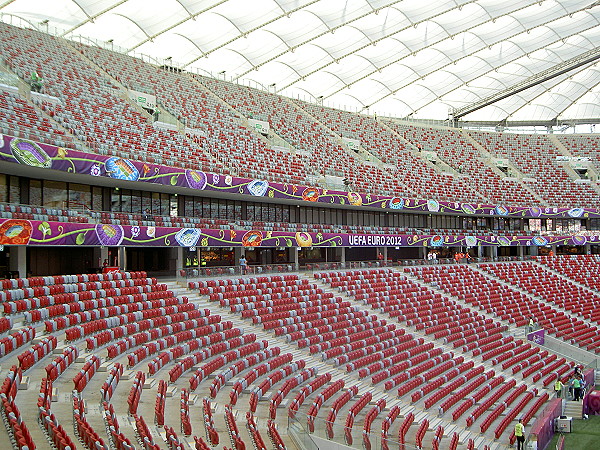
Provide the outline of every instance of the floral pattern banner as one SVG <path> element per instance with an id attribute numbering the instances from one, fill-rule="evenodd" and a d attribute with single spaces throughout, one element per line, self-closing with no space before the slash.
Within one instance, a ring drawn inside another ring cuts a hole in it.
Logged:
<path id="1" fill-rule="evenodd" d="M 0 135 L 0 161 L 12 162 L 33 167 L 128 181 L 135 181 L 182 187 L 197 190 L 232 193 L 251 196 L 341 205 L 353 207 L 373 207 L 389 210 L 401 210 L 409 212 L 420 212 L 469 215 L 485 215 L 511 217 L 552 218 L 600 218 L 600 211 L 593 208 L 555 208 L 535 206 L 528 207 L 503 205 L 489 205 L 474 203 L 443 202 L 431 199 L 427 200 L 328 190 L 323 188 L 270 182 L 265 180 L 255 180 L 193 170 L 165 166 L 125 159 L 117 156 L 98 155 L 39 143 L 29 140 Z"/>
<path id="2" fill-rule="evenodd" d="M 381 235 L 266 231 L 260 230 L 227 230 L 103 224 L 72 223 L 17 219 L 0 219 L 0 245 L 119 246 L 202 247 L 231 247 L 235 246 L 254 247 L 371 247 L 375 246 L 400 247 L 424 247 L 459 246 L 464 247 L 487 246 L 505 246 L 582 245 L 588 243 L 600 243 L 600 236 L 554 236 L 550 237 L 490 236 L 412 235 Z"/>

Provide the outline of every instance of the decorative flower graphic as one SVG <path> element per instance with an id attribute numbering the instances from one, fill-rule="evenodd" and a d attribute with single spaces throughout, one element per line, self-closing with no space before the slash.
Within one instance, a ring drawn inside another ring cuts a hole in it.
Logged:
<path id="1" fill-rule="evenodd" d="M 97 164 L 93 164 L 90 170 L 90 175 L 95 176 L 100 176 L 101 174 L 101 169 L 99 165 Z"/>
<path id="2" fill-rule="evenodd" d="M 212 174 L 213 185 L 217 185 L 219 183 L 220 179 L 220 178 L 219 174 Z"/>
<path id="3" fill-rule="evenodd" d="M 140 233 L 140 227 L 138 226 L 132 226 L 131 229 L 131 234 L 132 238 L 136 238 Z"/>
<path id="4" fill-rule="evenodd" d="M 233 179 L 231 175 L 226 175 L 224 180 L 226 185 L 231 186 L 233 182 Z"/>
<path id="5" fill-rule="evenodd" d="M 154 226 L 149 226 L 148 228 L 147 226 L 146 232 L 147 236 L 153 238 L 155 237 L 155 233 L 156 229 Z"/>

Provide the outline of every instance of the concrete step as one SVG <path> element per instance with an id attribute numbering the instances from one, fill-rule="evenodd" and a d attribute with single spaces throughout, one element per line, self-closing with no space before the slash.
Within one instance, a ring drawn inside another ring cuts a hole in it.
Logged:
<path id="1" fill-rule="evenodd" d="M 581 401 L 566 401 L 564 410 L 564 414 L 568 417 L 572 417 L 576 419 L 582 419 L 583 405 Z"/>

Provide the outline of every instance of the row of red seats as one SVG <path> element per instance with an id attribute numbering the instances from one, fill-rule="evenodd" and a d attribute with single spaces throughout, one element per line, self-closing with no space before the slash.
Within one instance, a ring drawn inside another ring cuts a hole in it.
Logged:
<path id="1" fill-rule="evenodd" d="M 371 449 L 370 436 L 372 424 L 377 417 L 385 407 L 386 403 L 385 399 L 380 399 L 366 414 L 363 426 L 363 444 L 366 450 Z"/>
<path id="2" fill-rule="evenodd" d="M 311 405 L 307 414 L 307 425 L 310 432 L 314 432 L 314 422 L 317 415 L 319 411 L 323 404 L 339 391 L 344 388 L 345 384 L 344 379 L 339 379 L 334 382 L 325 388 L 317 395 L 315 399 Z"/>
<path id="3" fill-rule="evenodd" d="M 135 323 L 144 319 L 156 318 L 175 313 L 196 311 L 194 304 L 189 304 L 186 300 L 183 304 L 133 312 L 105 318 L 86 323 L 70 328 L 65 331 L 67 341 L 71 341 L 79 339 L 91 334 L 129 323 Z M 193 315 L 201 315 L 198 312 Z"/>
<path id="4" fill-rule="evenodd" d="M 419 448 L 423 448 L 423 440 L 429 426 L 429 421 L 425 418 L 420 424 L 418 429 L 417 430 L 415 437 L 416 446 Z"/>
<path id="5" fill-rule="evenodd" d="M 442 403 L 439 408 L 441 414 L 447 411 L 460 400 L 466 398 L 467 395 L 473 392 L 473 391 L 484 383 L 492 379 L 495 375 L 494 369 L 480 375 L 475 378 L 471 379 L 470 383 L 458 390 L 451 396 Z M 463 384 L 466 382 L 463 380 Z"/>
<path id="6" fill-rule="evenodd" d="M 467 427 L 469 427 L 485 412 L 489 410 L 494 403 L 511 389 L 513 389 L 516 385 L 516 381 L 513 379 L 502 385 L 499 389 L 494 391 L 491 396 L 481 403 L 476 409 L 472 411 L 466 422 Z"/>
<path id="7" fill-rule="evenodd" d="M 385 418 L 382 422 L 381 441 L 381 446 L 383 450 L 389 450 L 388 439 L 389 431 L 395 421 L 399 415 L 401 411 L 399 405 L 394 405 L 390 410 Z"/>
<path id="8" fill-rule="evenodd" d="M 128 413 L 131 415 L 137 415 L 137 410 L 141 396 L 142 391 L 146 378 L 145 372 L 138 371 L 135 376 L 127 399 L 128 407 Z"/>
<path id="9" fill-rule="evenodd" d="M 388 325 L 386 321 L 384 319 L 371 321 L 365 320 L 358 324 L 349 326 L 342 328 L 334 328 L 333 326 L 331 331 L 327 331 L 320 334 L 300 339 L 296 342 L 299 348 L 304 348 L 308 346 L 311 353 L 321 352 L 328 349 L 362 339 L 378 335 L 382 333 L 393 332 L 397 327 L 392 324 Z M 342 314 L 349 310 L 343 308 L 341 309 L 333 309 L 332 312 L 338 311 Z M 313 316 L 309 314 L 305 316 L 309 321 Z"/>
<path id="10" fill-rule="evenodd" d="M 276 426 L 275 421 L 269 419 L 267 422 L 267 431 L 270 439 L 273 446 L 274 450 L 285 450 L 286 448 L 285 444 L 278 431 Z"/>
<path id="11" fill-rule="evenodd" d="M 128 363 L 129 368 L 133 367 L 146 358 L 161 351 L 178 344 L 212 334 L 225 331 L 233 327 L 233 323 L 228 321 L 187 329 L 171 334 L 179 328 L 177 323 L 135 335 L 131 338 L 120 341 L 115 345 L 121 349 L 123 348 L 122 342 L 132 343 L 135 342 L 135 346 L 141 346 L 127 355 Z M 145 339 L 149 336 L 154 336 L 154 341 L 148 343 Z M 184 324 L 187 328 L 193 320 L 187 320 Z"/>
<path id="12" fill-rule="evenodd" d="M 136 414 L 133 415 L 134 421 L 136 434 L 138 441 L 144 450 L 160 450 L 160 447 L 155 443 L 148 427 L 143 417 Z"/>
<path id="13" fill-rule="evenodd" d="M 22 381 L 22 370 L 16 366 L 12 366 L 9 370 L 0 388 L 0 413 L 14 448 L 34 450 L 36 446 L 25 423 L 23 421 L 15 401 L 18 388 L 18 384 Z"/>
<path id="14" fill-rule="evenodd" d="M 316 376 L 317 372 L 315 368 L 309 368 L 303 370 L 294 376 L 286 379 L 283 384 L 271 397 L 269 404 L 269 418 L 276 419 L 277 411 L 278 407 L 291 391 L 291 390 L 304 383 L 312 377 Z"/>
<path id="15" fill-rule="evenodd" d="M 0 320 L 0 334 L 10 330 L 12 327 L 12 321 L 10 317 L 1 317 Z"/>
<path id="16" fill-rule="evenodd" d="M 304 314 L 323 311 L 337 307 L 341 308 L 349 306 L 350 302 L 345 302 L 340 299 L 337 302 L 333 303 L 328 299 L 332 298 L 332 294 L 328 293 L 329 295 L 314 294 L 314 295 L 295 296 L 295 298 L 282 298 L 278 304 L 264 307 L 256 303 L 267 303 L 265 302 L 248 302 L 242 305 L 234 305 L 237 307 L 232 307 L 232 312 L 241 312 L 242 318 L 253 318 L 257 315 L 261 318 L 254 323 L 260 323 L 264 320 L 263 316 L 280 312 L 293 312 Z"/>
<path id="17" fill-rule="evenodd" d="M 327 374 L 321 375 L 311 382 L 306 386 L 302 387 L 298 392 L 295 397 L 292 401 L 288 409 L 288 415 L 293 418 L 297 412 L 302 405 L 306 398 L 318 389 L 322 387 L 326 384 L 330 382 L 332 377 L 330 373 L 325 373 Z"/>
<path id="18" fill-rule="evenodd" d="M 127 305 L 117 305 L 104 307 L 66 315 L 49 320 L 44 323 L 46 332 L 52 332 L 79 324 L 112 316 L 124 314 L 131 312 L 149 309 L 153 309 L 182 304 L 185 302 L 183 298 L 172 297 L 156 300 L 151 300 L 147 301 L 143 296 L 138 299 L 133 298 L 134 302 Z"/>
<path id="19" fill-rule="evenodd" d="M 201 366 L 192 376 L 189 380 L 190 388 L 191 391 L 195 391 L 199 384 L 215 371 L 240 358 L 265 349 L 268 347 L 268 341 L 264 340 L 248 344 L 226 352 Z"/>
<path id="20" fill-rule="evenodd" d="M 200 348 L 207 347 L 216 339 L 225 340 L 241 336 L 243 332 L 238 328 L 232 328 L 220 333 L 212 334 L 208 336 L 203 336 L 197 339 L 185 343 L 179 346 L 174 346 L 161 353 L 156 357 L 151 360 L 148 364 L 148 375 L 154 375 L 163 367 L 170 362 L 178 358 L 188 355 L 192 352 Z"/>
<path id="21" fill-rule="evenodd" d="M 203 422 L 206 436 L 208 441 L 213 447 L 219 444 L 219 436 L 216 430 L 212 413 L 210 401 L 206 397 L 202 399 Z"/>
<path id="22" fill-rule="evenodd" d="M 267 450 L 267 447 L 259 431 L 255 421 L 254 416 L 249 410 L 246 414 L 246 425 L 252 441 L 255 450 Z"/>
<path id="23" fill-rule="evenodd" d="M 58 422 L 51 410 L 53 384 L 51 380 L 43 378 L 41 382 L 40 392 L 37 403 L 38 411 L 38 420 L 51 444 L 55 448 L 59 450 L 72 450 L 76 448 L 71 439 L 63 428 Z"/>
<path id="24" fill-rule="evenodd" d="M 113 405 L 105 401 L 102 401 L 103 415 L 108 435 L 113 447 L 117 450 L 135 450 L 135 448 L 126 436 L 121 432 L 117 417 L 115 413 Z"/>
<path id="25" fill-rule="evenodd" d="M 74 391 L 81 392 L 86 387 L 88 383 L 98 370 L 100 366 L 100 360 L 96 355 L 92 355 L 84 364 L 82 368 L 76 375 L 73 379 L 74 387 Z"/>
<path id="26" fill-rule="evenodd" d="M 219 278 L 190 282 L 189 286 L 191 289 L 222 286 L 230 286 L 242 284 L 273 283 L 278 283 L 298 280 L 301 283 L 306 283 L 309 281 L 300 280 L 298 275 L 294 274 L 287 274 L 285 275 L 278 275 L 242 278 Z"/>
<path id="27" fill-rule="evenodd" d="M 548 393 L 543 393 L 534 403 L 529 409 L 521 418 L 523 425 L 526 426 L 543 404 L 548 401 L 550 397 Z M 516 437 L 513 430 L 509 438 L 510 445 L 514 444 Z"/>
<path id="28" fill-rule="evenodd" d="M 235 362 L 215 376 L 209 389 L 211 398 L 215 398 L 220 389 L 225 385 L 225 383 L 243 371 L 248 369 L 262 362 L 280 355 L 280 347 L 275 347 L 273 348 L 268 348 L 264 350 L 248 356 L 240 360 Z"/>
<path id="29" fill-rule="evenodd" d="M 367 392 L 356 400 L 349 410 L 346 419 L 344 430 L 345 442 L 351 446 L 353 442 L 352 434 L 352 430 L 354 422 L 356 415 L 360 413 L 367 405 L 372 399 L 372 392 Z"/>
<path id="30" fill-rule="evenodd" d="M 399 428 L 398 435 L 398 440 L 400 443 L 400 449 L 404 449 L 406 444 L 405 439 L 406 441 L 406 435 L 408 431 L 415 419 L 414 413 L 410 412 L 406 415 L 404 420 Z"/>
<path id="31" fill-rule="evenodd" d="M 226 404 L 225 409 L 225 421 L 229 436 L 234 450 L 245 450 L 245 445 L 239 433 L 239 430 L 237 426 L 233 412 L 230 406 Z"/>
<path id="32" fill-rule="evenodd" d="M 44 358 L 56 348 L 58 342 L 56 336 L 49 336 L 42 339 L 37 343 L 17 357 L 20 367 L 24 372 L 31 368 L 39 361 Z"/>
<path id="33" fill-rule="evenodd" d="M 486 384 L 471 396 L 465 398 L 464 402 L 452 413 L 452 417 L 454 421 L 458 420 L 466 410 L 470 408 L 476 404 L 480 401 L 497 387 L 503 383 L 504 383 L 505 379 L 503 376 L 498 376 L 493 378 L 490 382 Z M 466 391 L 471 393 L 471 390 Z"/>
<path id="34" fill-rule="evenodd" d="M 45 368 L 46 373 L 49 380 L 54 381 L 76 360 L 79 354 L 79 349 L 75 346 L 67 346 L 63 351 L 62 355 L 57 357 L 49 364 Z"/>
<path id="35" fill-rule="evenodd" d="M 158 285 L 156 278 L 140 278 L 134 279 L 64 284 L 56 284 L 5 290 L 0 292 L 0 302 L 5 303 L 11 301 L 15 302 L 21 300 L 27 299 L 40 302 L 41 306 L 46 306 L 61 302 L 65 302 L 100 298 L 110 296 L 115 296 L 132 294 L 144 292 L 150 292 L 151 286 L 156 290 L 166 290 L 166 284 Z M 37 303 L 32 303 L 33 307 Z"/>
<path id="36" fill-rule="evenodd" d="M 216 331 L 223 331 L 232 327 L 232 322 L 223 322 L 216 324 L 201 327 L 196 329 L 191 324 L 191 319 L 184 322 L 176 322 L 172 324 L 150 329 L 122 339 L 107 347 L 107 357 L 114 358 L 119 355 L 128 350 L 139 346 L 145 343 L 164 337 L 174 344 L 182 342 L 202 336 L 205 336 Z M 156 347 L 154 351 L 160 351 L 160 347 Z M 168 319 L 168 315 L 163 317 Z M 196 311 L 192 309 L 191 313 Z M 176 335 L 172 335 L 175 331 Z"/>
<path id="37" fill-rule="evenodd" d="M 480 374 L 484 373 L 484 367 L 480 365 L 480 366 L 475 367 L 467 372 L 457 380 L 445 386 L 427 398 L 424 402 L 424 407 L 428 409 L 440 400 L 447 396 L 447 395 L 466 382 Z"/>
<path id="38" fill-rule="evenodd" d="M 358 310 L 354 312 L 325 317 L 324 318 L 304 323 L 302 322 L 285 325 L 281 324 L 273 330 L 276 336 L 286 336 L 287 341 L 294 341 L 298 339 L 305 338 L 318 334 L 347 326 L 353 326 L 358 324 L 376 320 L 377 316 L 370 315 L 365 311 Z"/>
<path id="39" fill-rule="evenodd" d="M 517 405 L 511 409 L 497 426 L 494 431 L 494 435 L 497 440 L 500 437 L 506 428 L 524 408 L 537 394 L 537 389 L 534 388 L 531 392 L 526 392 L 523 398 L 519 401 Z M 547 400 L 549 394 L 545 393 L 546 398 Z"/>
<path id="40" fill-rule="evenodd" d="M 160 426 L 164 426 L 165 420 L 165 406 L 166 402 L 167 382 L 161 378 L 158 383 L 157 392 L 154 411 L 155 413 L 155 423 Z"/>
<path id="41" fill-rule="evenodd" d="M 190 436 L 192 433 L 192 427 L 190 418 L 189 403 L 189 390 L 185 388 L 181 389 L 180 406 L 180 414 L 181 432 L 186 436 Z"/>
<path id="42" fill-rule="evenodd" d="M 86 418 L 85 409 L 86 411 L 85 403 L 80 393 L 76 391 L 74 391 L 72 396 L 74 429 L 76 435 L 85 446 L 90 449 L 105 450 L 109 450 L 109 447 L 105 444 L 103 440 L 95 431 Z"/>
<path id="43" fill-rule="evenodd" d="M 412 335 L 402 335 L 390 340 L 377 343 L 367 347 L 357 349 L 335 358 L 335 362 L 347 360 L 352 362 L 346 364 L 346 372 L 351 372 L 364 366 L 369 365 L 366 369 L 359 370 L 359 377 L 362 378 L 398 363 L 399 362 L 426 351 L 433 351 L 434 345 L 431 343 L 424 344 L 424 338 L 413 339 Z M 397 341 L 401 342 L 394 346 L 385 347 L 388 343 Z M 441 349 L 435 349 L 435 354 L 430 355 L 433 357 L 441 353 Z M 377 350 L 383 347 L 383 350 Z"/>
<path id="44" fill-rule="evenodd" d="M 36 332 L 34 327 L 28 326 L 15 331 L 8 336 L 0 339 L 0 358 L 8 354 L 27 343 L 33 340 L 35 337 Z"/>
<path id="45" fill-rule="evenodd" d="M 176 363 L 174 367 L 169 370 L 169 376 L 170 382 L 174 382 L 178 380 L 180 376 L 195 365 L 214 355 L 251 342 L 256 341 L 256 335 L 252 334 L 246 334 L 238 337 L 236 332 L 232 331 L 240 329 L 232 329 L 222 333 L 213 334 L 207 337 L 210 341 L 210 345 L 200 351 L 193 354 Z M 236 333 L 236 337 L 228 337 L 226 333 Z"/>
<path id="46" fill-rule="evenodd" d="M 273 385 L 304 369 L 306 364 L 304 360 L 300 360 L 298 361 L 293 361 L 289 364 L 278 369 L 269 375 L 256 387 L 252 389 L 249 402 L 251 412 L 255 414 L 258 402 Z"/>
<path id="47" fill-rule="evenodd" d="M 124 316 L 128 320 L 122 320 L 126 325 L 115 325 L 113 328 L 102 331 L 86 339 L 86 345 L 88 350 L 93 350 L 119 338 L 130 337 L 148 330 L 161 329 L 160 335 L 164 335 L 164 330 L 170 334 L 193 328 L 219 322 L 220 316 L 213 316 L 203 317 L 201 311 L 196 309 L 192 303 L 163 308 L 157 308 L 150 310 L 138 311 L 137 314 L 139 321 L 131 320 L 133 316 L 128 317 L 125 315 L 115 317 L 120 318 Z M 163 311 L 165 314 L 158 314 Z"/>
<path id="48" fill-rule="evenodd" d="M 463 355 L 445 362 L 435 367 L 416 379 L 420 380 L 426 380 L 426 383 L 421 383 L 422 387 L 411 394 L 411 400 L 415 402 L 435 390 L 459 376 L 461 374 L 473 368 L 475 363 L 471 360 L 465 363 Z M 403 393 L 407 392 L 402 387 L 397 391 Z M 433 376 L 437 376 L 437 378 L 433 378 Z"/>
<path id="49" fill-rule="evenodd" d="M 93 281 L 106 281 L 132 279 L 147 278 L 147 274 L 143 271 L 123 272 L 115 272 L 96 274 L 59 275 L 51 276 L 8 279 L 0 280 L 3 290 L 16 289 L 27 287 L 42 286 L 48 286 L 58 284 L 83 283 Z"/>
<path id="50" fill-rule="evenodd" d="M 334 438 L 333 426 L 337 417 L 338 412 L 355 396 L 358 394 L 358 386 L 352 386 L 345 391 L 336 398 L 331 407 L 329 412 L 325 423 L 327 436 L 330 440 Z"/>
<path id="51" fill-rule="evenodd" d="M 443 437 L 444 433 L 444 429 L 441 425 L 437 427 L 436 432 L 433 438 L 432 443 L 432 449 L 435 450 L 439 450 L 439 448 L 440 442 Z"/>
<path id="52" fill-rule="evenodd" d="M 139 303 L 157 302 L 157 301 L 174 298 L 171 291 L 157 291 L 155 292 L 141 293 L 124 295 L 120 296 L 99 298 L 92 300 L 69 300 L 61 301 L 54 305 L 33 305 L 33 300 L 39 299 L 21 300 L 14 302 L 8 302 L 4 304 L 5 313 L 9 314 L 25 311 L 24 315 L 27 322 L 37 322 L 60 316 L 82 312 L 93 312 L 100 308 L 125 308 L 125 312 L 132 312 L 142 308 L 133 309 Z M 66 296 L 72 294 L 60 294 Z"/>
<path id="53" fill-rule="evenodd" d="M 394 329 L 396 330 L 384 332 L 380 334 L 363 339 L 344 344 L 328 349 L 323 352 L 323 358 L 326 359 L 334 358 L 332 362 L 336 365 L 348 363 L 352 359 L 357 359 L 367 354 L 371 351 L 378 351 L 401 344 L 413 336 L 407 335 L 404 329 Z M 346 315 L 338 316 L 341 321 L 342 327 L 350 327 L 355 326 L 361 323 L 365 323 L 377 320 L 377 316 L 373 315 L 360 316 L 357 318 L 352 318 L 346 319 Z M 329 328 L 326 326 L 315 326 L 321 332 L 326 332 Z M 330 329 L 336 329 L 332 325 Z M 368 314 L 366 311 L 362 313 Z"/>
<path id="54" fill-rule="evenodd" d="M 485 433 L 489 427 L 513 402 L 522 394 L 527 391 L 527 386 L 523 384 L 513 390 L 513 392 L 500 404 L 489 413 L 481 424 L 480 429 L 481 433 Z"/>
<path id="55" fill-rule="evenodd" d="M 101 398 L 103 402 L 109 402 L 124 372 L 124 368 L 122 364 L 116 363 L 110 370 L 106 380 L 102 385 L 100 390 Z"/>

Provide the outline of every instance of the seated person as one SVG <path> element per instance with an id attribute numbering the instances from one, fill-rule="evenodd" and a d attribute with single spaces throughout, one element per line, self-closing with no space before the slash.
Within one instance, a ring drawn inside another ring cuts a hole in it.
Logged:
<path id="1" fill-rule="evenodd" d="M 43 78 L 39 75 L 37 71 L 36 72 L 35 70 L 31 72 L 30 80 L 30 84 L 32 91 L 37 92 L 41 92 L 43 84 Z"/>

